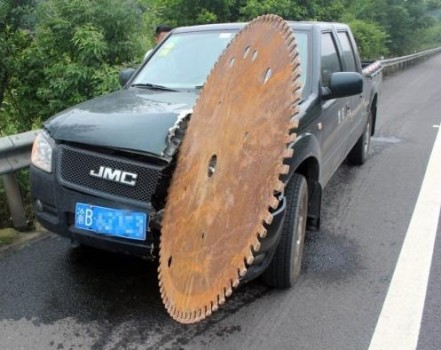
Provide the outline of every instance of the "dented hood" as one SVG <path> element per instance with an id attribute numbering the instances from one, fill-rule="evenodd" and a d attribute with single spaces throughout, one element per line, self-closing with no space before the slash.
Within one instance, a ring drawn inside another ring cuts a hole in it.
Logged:
<path id="1" fill-rule="evenodd" d="M 45 128 L 57 142 L 72 142 L 91 145 L 146 153 L 161 157 L 164 150 L 167 146 L 167 138 L 169 129 L 173 127 L 180 113 L 192 107 L 197 97 L 197 91 L 192 92 L 174 91 L 154 91 L 135 88 L 131 88 L 93 99 L 70 108 L 54 116 L 45 123 Z"/>

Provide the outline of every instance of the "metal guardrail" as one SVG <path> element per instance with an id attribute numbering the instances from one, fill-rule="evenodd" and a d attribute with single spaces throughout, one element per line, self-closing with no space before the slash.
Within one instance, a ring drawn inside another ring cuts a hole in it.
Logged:
<path id="1" fill-rule="evenodd" d="M 15 174 L 17 170 L 30 166 L 30 159 L 32 144 L 39 130 L 35 130 L 1 138 L 0 139 L 0 174 L 2 178 L 14 227 L 19 229 L 27 227 L 27 221 L 25 214 L 22 198 Z M 389 74 L 403 69 L 431 56 L 441 52 L 441 47 L 434 49 L 428 50 L 414 54 L 395 58 L 380 60 L 384 74 Z"/>
<path id="2" fill-rule="evenodd" d="M 39 130 L 36 130 L 0 138 L 0 174 L 2 178 L 4 188 L 14 227 L 18 229 L 26 229 L 28 222 L 26 217 L 21 193 L 17 182 L 16 171 L 29 166 L 31 161 L 30 158 L 32 144 Z"/>
<path id="3" fill-rule="evenodd" d="M 383 73 L 387 75 L 404 69 L 432 56 L 441 52 L 441 47 L 438 48 L 427 50 L 413 54 L 400 57 L 380 60 L 381 64 L 383 68 Z"/>

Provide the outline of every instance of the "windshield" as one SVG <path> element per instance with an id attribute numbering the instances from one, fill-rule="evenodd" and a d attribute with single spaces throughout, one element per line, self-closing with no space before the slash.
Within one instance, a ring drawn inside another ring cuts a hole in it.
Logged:
<path id="1" fill-rule="evenodd" d="M 234 36 L 235 32 L 203 31 L 204 32 L 181 33 L 176 33 L 169 37 L 153 55 L 133 81 L 133 85 L 152 85 L 175 89 L 193 89 L 202 87 L 209 73 L 217 59 L 227 45 Z M 308 61 L 307 36 L 307 32 L 299 32 L 296 36 L 300 54 L 302 73 L 301 80 L 304 85 L 306 79 L 307 67 L 306 65 Z"/>

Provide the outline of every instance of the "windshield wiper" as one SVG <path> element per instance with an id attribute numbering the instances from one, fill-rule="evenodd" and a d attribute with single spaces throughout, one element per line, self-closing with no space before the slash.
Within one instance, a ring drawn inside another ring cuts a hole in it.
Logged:
<path id="1" fill-rule="evenodd" d="M 173 91 L 178 91 L 165 86 L 149 83 L 137 83 L 130 86 L 134 87 L 145 88 L 154 90 Z"/>

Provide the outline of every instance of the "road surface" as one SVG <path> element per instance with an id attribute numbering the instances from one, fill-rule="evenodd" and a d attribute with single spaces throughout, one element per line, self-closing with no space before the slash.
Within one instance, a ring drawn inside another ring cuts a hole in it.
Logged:
<path id="1" fill-rule="evenodd" d="M 73 249 L 67 240 L 51 236 L 16 251 L 9 251 L 0 256 L 0 349 L 290 349 L 412 349 L 439 349 L 441 345 L 441 228 L 438 224 L 437 198 L 428 204 L 424 199 L 434 193 L 431 188 L 440 188 L 441 174 L 436 166 L 427 167 L 441 123 L 441 54 L 425 62 L 385 80 L 379 104 L 377 133 L 372 143 L 370 160 L 362 167 L 341 166 L 324 192 L 322 229 L 308 234 L 303 272 L 297 287 L 286 291 L 271 290 L 257 281 L 242 286 L 224 306 L 208 320 L 195 325 L 185 326 L 174 322 L 165 311 L 158 292 L 156 266 L 140 260 L 89 249 Z M 413 234 L 424 243 L 425 251 L 409 238 L 409 252 L 426 258 L 425 264 L 410 264 L 416 271 L 409 271 L 400 261 L 409 256 L 402 242 Z M 411 220 L 421 218 L 416 212 L 423 213 L 423 223 L 432 225 L 433 229 L 422 230 L 418 224 L 410 225 Z M 426 197 L 419 195 L 423 182 L 432 173 Z M 402 321 L 410 322 L 403 338 L 397 325 Z M 428 215 L 427 204 L 435 208 L 435 215 Z M 422 202 L 419 211 L 415 209 L 418 197 Z M 407 305 L 413 307 L 406 316 Z M 432 236 L 435 247 L 429 243 Z"/>

